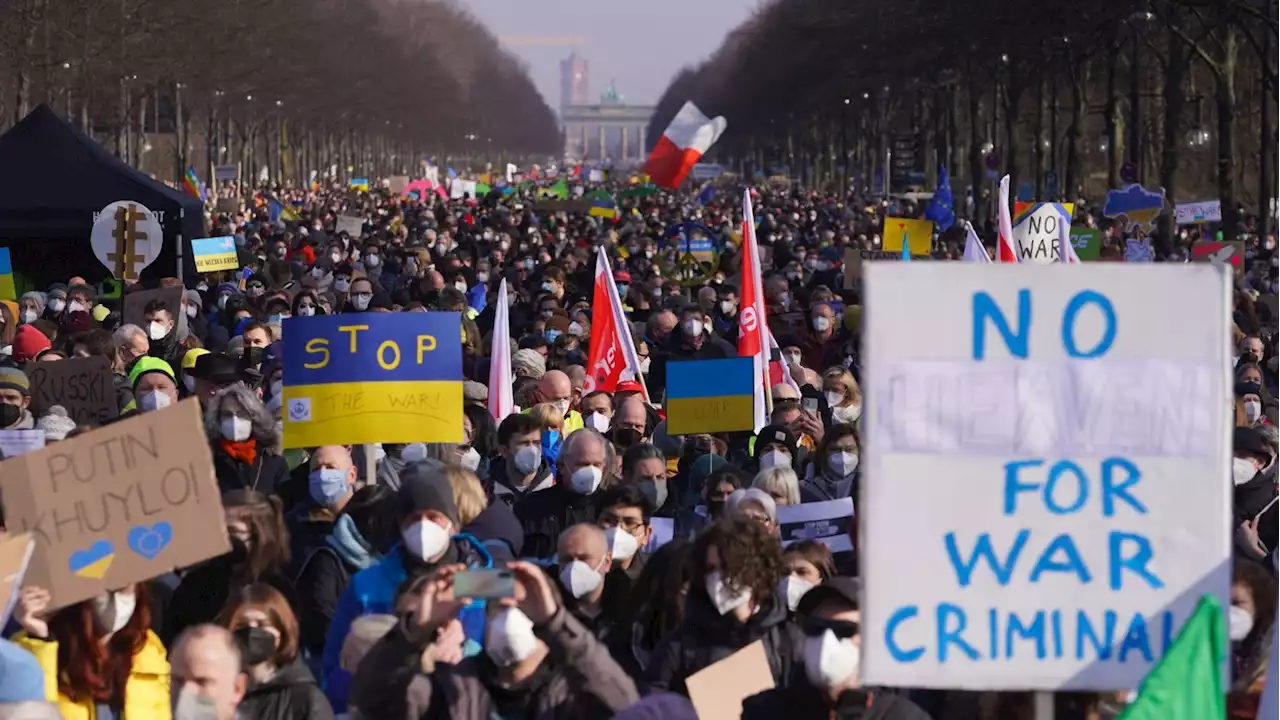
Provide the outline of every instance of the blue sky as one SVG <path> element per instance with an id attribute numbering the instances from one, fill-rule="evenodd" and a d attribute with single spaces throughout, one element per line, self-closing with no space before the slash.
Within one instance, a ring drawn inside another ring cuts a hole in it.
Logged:
<path id="1" fill-rule="evenodd" d="M 457 0 L 490 28 L 517 57 L 525 61 L 532 78 L 551 108 L 559 108 L 559 61 L 575 50 L 589 62 L 590 93 L 594 102 L 613 79 L 629 104 L 654 104 L 680 67 L 702 61 L 719 47 L 726 33 L 742 22 L 757 6 L 756 0 L 513 0 Z"/>

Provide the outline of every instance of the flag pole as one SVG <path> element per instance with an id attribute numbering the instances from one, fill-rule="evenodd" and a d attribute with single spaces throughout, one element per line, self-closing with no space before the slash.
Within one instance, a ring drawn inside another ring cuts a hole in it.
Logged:
<path id="1" fill-rule="evenodd" d="M 1054 720 L 1055 716 L 1054 693 L 1050 691 L 1038 691 L 1034 693 L 1034 720 Z"/>

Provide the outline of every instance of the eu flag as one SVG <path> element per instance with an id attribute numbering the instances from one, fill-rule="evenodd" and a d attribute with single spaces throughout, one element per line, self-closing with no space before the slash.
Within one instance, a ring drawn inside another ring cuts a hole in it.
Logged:
<path id="1" fill-rule="evenodd" d="M 945 166 L 940 166 L 938 184 L 933 197 L 924 212 L 924 219 L 931 220 L 940 232 L 946 231 L 955 223 L 956 217 L 954 212 L 953 201 L 948 172 Z"/>

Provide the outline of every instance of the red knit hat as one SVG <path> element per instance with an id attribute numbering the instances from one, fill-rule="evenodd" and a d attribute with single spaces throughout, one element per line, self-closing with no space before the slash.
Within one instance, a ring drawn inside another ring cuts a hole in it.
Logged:
<path id="1" fill-rule="evenodd" d="M 32 325 L 21 325 L 17 331 L 12 346 L 12 358 L 19 363 L 24 363 L 33 359 L 42 352 L 51 348 L 51 340 Z"/>

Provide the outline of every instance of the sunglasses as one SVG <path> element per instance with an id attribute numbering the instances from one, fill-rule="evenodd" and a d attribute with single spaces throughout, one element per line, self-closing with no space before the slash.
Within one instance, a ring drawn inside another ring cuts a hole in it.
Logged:
<path id="1" fill-rule="evenodd" d="M 860 623 L 851 621 L 830 620 L 815 618 L 809 618 L 803 622 L 802 628 L 806 636 L 819 636 L 829 629 L 838 639 L 846 639 L 854 637 L 860 633 Z"/>

